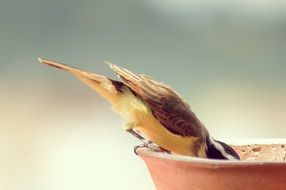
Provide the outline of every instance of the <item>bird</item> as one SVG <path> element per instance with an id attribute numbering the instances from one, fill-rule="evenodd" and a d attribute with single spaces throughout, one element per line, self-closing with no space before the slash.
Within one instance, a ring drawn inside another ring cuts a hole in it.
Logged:
<path id="1" fill-rule="evenodd" d="M 143 141 L 143 146 L 153 143 L 167 152 L 172 154 L 213 159 L 234 160 L 240 160 L 239 156 L 233 148 L 225 143 L 214 139 L 209 133 L 207 129 L 192 110 L 190 105 L 183 99 L 179 93 L 167 85 L 145 74 L 137 74 L 126 69 L 106 61 L 105 62 L 117 75 L 120 80 L 114 80 L 102 75 L 97 74 L 58 62 L 46 59 L 38 58 L 39 62 L 53 67 L 67 71 L 76 77 L 89 87 L 94 90 L 111 104 L 114 111 L 118 113 L 124 118 L 125 122 L 124 129 Z"/>

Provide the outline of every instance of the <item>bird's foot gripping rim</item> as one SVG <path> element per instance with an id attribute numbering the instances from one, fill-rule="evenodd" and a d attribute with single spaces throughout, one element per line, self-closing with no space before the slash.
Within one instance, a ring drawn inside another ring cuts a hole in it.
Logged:
<path id="1" fill-rule="evenodd" d="M 139 145 L 134 147 L 134 152 L 137 156 L 138 155 L 137 150 L 141 148 L 146 148 L 150 149 L 155 152 L 162 152 L 163 150 L 163 149 L 159 147 L 159 146 L 155 144 L 150 141 L 145 141 L 147 142 L 143 142 L 143 144 Z"/>

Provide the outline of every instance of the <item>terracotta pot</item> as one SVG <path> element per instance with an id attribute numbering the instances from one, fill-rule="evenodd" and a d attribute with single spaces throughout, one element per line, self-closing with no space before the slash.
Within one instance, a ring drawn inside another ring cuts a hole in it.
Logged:
<path id="1" fill-rule="evenodd" d="M 178 155 L 172 155 L 165 153 L 158 153 L 146 148 L 138 149 L 137 152 L 140 157 L 144 160 L 149 170 L 157 190 L 286 190 L 286 147 L 285 149 L 286 140 L 259 140 L 255 142 L 238 141 L 232 144 L 243 159 L 240 161 L 233 161 L 215 160 L 182 156 Z"/>

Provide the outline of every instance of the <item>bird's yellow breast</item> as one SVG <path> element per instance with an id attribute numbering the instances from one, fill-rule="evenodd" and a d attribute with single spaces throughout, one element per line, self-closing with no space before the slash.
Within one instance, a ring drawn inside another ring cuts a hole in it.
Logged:
<path id="1" fill-rule="evenodd" d="M 120 98 L 118 102 L 113 108 L 122 115 L 128 122 L 134 125 L 127 125 L 127 128 L 135 129 L 139 131 L 149 140 L 163 148 L 170 151 L 174 153 L 185 155 L 194 156 L 199 156 L 204 157 L 206 152 L 201 150 L 204 149 L 198 141 L 198 137 L 185 137 L 171 133 L 155 118 L 150 109 L 144 102 L 136 97 L 130 92 L 126 91 Z"/>

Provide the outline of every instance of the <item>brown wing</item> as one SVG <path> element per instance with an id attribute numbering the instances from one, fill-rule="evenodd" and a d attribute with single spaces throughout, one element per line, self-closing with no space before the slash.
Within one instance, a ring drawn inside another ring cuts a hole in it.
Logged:
<path id="1" fill-rule="evenodd" d="M 166 127 L 166 129 L 175 134 L 178 134 L 184 136 L 192 136 L 201 137 L 204 128 L 199 120 L 191 110 L 190 106 L 185 102 L 182 99 L 177 93 L 168 86 L 163 83 L 157 81 L 145 75 L 138 75 L 131 72 L 125 69 L 110 63 L 108 63 L 113 70 L 117 73 L 119 77 L 128 88 L 140 98 L 145 101 L 152 111 L 154 115 L 162 125 Z"/>

